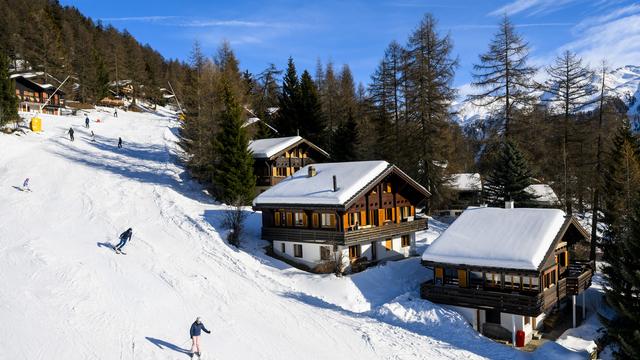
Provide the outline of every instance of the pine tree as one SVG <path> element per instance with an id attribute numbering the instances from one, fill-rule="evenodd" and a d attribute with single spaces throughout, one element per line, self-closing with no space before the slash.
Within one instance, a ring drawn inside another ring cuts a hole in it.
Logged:
<path id="1" fill-rule="evenodd" d="M 301 76 L 299 90 L 298 94 L 299 98 L 296 102 L 298 104 L 296 114 L 299 122 L 298 127 L 300 131 L 300 135 L 313 143 L 323 146 L 324 132 L 325 130 L 321 112 L 321 107 L 315 85 L 309 73 L 305 70 Z"/>
<path id="2" fill-rule="evenodd" d="M 489 45 L 489 51 L 480 56 L 480 64 L 474 65 L 473 86 L 484 91 L 470 96 L 469 99 L 478 106 L 490 106 L 496 103 L 500 104 L 503 126 L 503 134 L 505 138 L 509 138 L 511 122 L 517 105 L 528 105 L 532 100 L 530 93 L 533 87 L 532 78 L 536 72 L 535 68 L 527 64 L 528 44 L 515 32 L 515 28 L 507 16 L 505 15 L 494 38 Z"/>
<path id="3" fill-rule="evenodd" d="M 529 194 L 525 190 L 531 183 L 531 174 L 527 163 L 522 153 L 512 141 L 507 140 L 501 144 L 497 158 L 494 161 L 494 166 L 491 173 L 487 177 L 484 186 L 484 196 L 486 201 L 490 204 L 496 206 L 502 206 L 505 201 L 513 200 L 517 205 L 524 205 L 534 199 L 533 195 Z"/>
<path id="4" fill-rule="evenodd" d="M 360 158 L 357 151 L 359 145 L 358 126 L 351 112 L 349 112 L 346 122 L 339 125 L 334 134 L 333 138 L 334 142 L 333 146 L 332 159 L 339 162 L 344 161 L 355 161 Z"/>
<path id="5" fill-rule="evenodd" d="M 288 60 L 288 66 L 283 80 L 282 91 L 279 97 L 279 108 L 276 122 L 276 126 L 281 136 L 291 136 L 296 135 L 299 128 L 298 113 L 299 105 L 297 102 L 299 98 L 299 82 L 294 62 L 291 56 Z"/>
<path id="6" fill-rule="evenodd" d="M 223 100 L 224 108 L 219 115 L 221 130 L 217 137 L 218 152 L 220 157 L 216 171 L 215 182 L 221 200 L 229 204 L 238 202 L 247 203 L 255 196 L 255 177 L 253 173 L 253 158 L 248 146 L 249 139 L 243 126 L 242 110 L 227 84 L 223 84 Z"/>
<path id="7" fill-rule="evenodd" d="M 11 121 L 18 119 L 17 109 L 18 107 L 18 100 L 15 95 L 15 89 L 12 81 L 9 77 L 9 58 L 2 52 L 0 52 L 0 127 Z"/>
<path id="8" fill-rule="evenodd" d="M 623 226 L 616 227 L 603 244 L 603 272 L 606 283 L 605 287 L 605 295 L 607 302 L 616 312 L 615 317 L 611 320 L 603 319 L 606 327 L 608 338 L 618 345 L 617 357 L 623 359 L 640 359 L 640 302 L 640 257 L 637 256 L 640 252 L 640 199 L 636 189 L 634 189 L 633 202 L 628 214 L 623 221 Z"/>
<path id="9" fill-rule="evenodd" d="M 581 110 L 585 106 L 591 103 L 591 97 L 596 91 L 592 84 L 593 73 L 586 67 L 582 65 L 582 60 L 576 54 L 566 50 L 563 54 L 555 59 L 554 64 L 547 68 L 547 73 L 549 77 L 545 87 L 546 91 L 552 96 L 550 100 L 553 104 L 561 107 L 563 115 L 563 127 L 564 127 L 562 148 L 563 154 L 563 159 L 564 179 L 563 184 L 564 194 L 563 199 L 565 203 L 566 211 L 570 215 L 572 212 L 573 193 L 569 184 L 570 171 L 569 154 L 570 118 L 572 118 L 576 112 Z"/>

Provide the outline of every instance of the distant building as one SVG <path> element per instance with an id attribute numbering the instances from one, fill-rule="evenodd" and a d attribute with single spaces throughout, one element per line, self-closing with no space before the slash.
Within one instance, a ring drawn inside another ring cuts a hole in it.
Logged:
<path id="1" fill-rule="evenodd" d="M 542 326 L 546 316 L 568 299 L 572 299 L 575 315 L 576 295 L 582 294 L 582 303 L 584 307 L 584 291 L 591 285 L 592 265 L 589 260 L 589 235 L 576 219 L 557 209 L 514 208 L 511 202 L 507 208 L 469 208 L 438 238 L 425 251 L 422 258 L 422 264 L 433 271 L 433 278 L 421 284 L 421 296 L 429 301 L 450 305 L 463 315 L 475 329 L 489 337 L 512 341 L 516 340 L 525 345 Z"/>
<path id="2" fill-rule="evenodd" d="M 525 189 L 526 192 L 534 196 L 536 198 L 531 201 L 533 206 L 540 207 L 547 207 L 552 208 L 561 206 L 561 203 L 558 197 L 552 188 L 547 184 L 533 184 L 529 186 Z"/>
<path id="3" fill-rule="evenodd" d="M 457 174 L 452 174 L 449 180 L 445 185 L 452 193 L 452 199 L 446 208 L 435 211 L 435 215 L 442 216 L 458 217 L 468 206 L 479 206 L 482 202 L 482 183 L 480 173 L 459 173 Z"/>
<path id="4" fill-rule="evenodd" d="M 329 159 L 329 154 L 317 146 L 305 139 L 299 136 L 294 136 L 290 137 L 285 137 L 253 140 L 249 144 L 249 149 L 252 151 L 254 159 L 254 175 L 257 177 L 256 190 L 258 194 L 264 191 L 270 187 L 277 184 L 288 176 L 292 175 L 301 168 L 309 164 L 325 162 Z"/>
<path id="5" fill-rule="evenodd" d="M 430 194 L 427 190 L 395 166 L 384 161 L 361 161 L 357 162 L 331 163 L 308 165 L 291 176 L 286 178 L 254 199 L 253 208 L 262 212 L 262 238 L 271 241 L 276 255 L 305 266 L 316 272 L 332 272 L 337 264 L 347 271 L 357 271 L 377 262 L 407 257 L 415 252 L 415 232 L 427 228 L 427 218 L 416 218 L 416 206 L 425 203 Z"/>
<path id="6" fill-rule="evenodd" d="M 65 93 L 60 89 L 55 93 L 56 87 L 49 84 L 40 84 L 35 82 L 20 74 L 10 76 L 15 82 L 15 92 L 19 100 L 18 111 L 28 112 L 33 111 L 41 111 L 48 114 L 61 115 L 61 109 L 64 108 L 64 97 Z M 42 106 L 46 103 L 46 106 Z"/>

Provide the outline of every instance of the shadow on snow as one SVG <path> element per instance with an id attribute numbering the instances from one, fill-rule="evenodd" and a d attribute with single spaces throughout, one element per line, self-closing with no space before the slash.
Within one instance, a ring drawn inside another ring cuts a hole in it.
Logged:
<path id="1" fill-rule="evenodd" d="M 185 349 L 180 347 L 176 345 L 163 340 L 158 339 L 151 337 L 145 337 L 147 340 L 159 348 L 164 350 L 166 348 L 186 355 L 190 355 L 190 349 Z"/>

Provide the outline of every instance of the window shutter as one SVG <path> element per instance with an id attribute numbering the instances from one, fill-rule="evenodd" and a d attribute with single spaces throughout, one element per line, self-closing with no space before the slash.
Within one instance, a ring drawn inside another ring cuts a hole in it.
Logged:
<path id="1" fill-rule="evenodd" d="M 336 225 L 335 214 L 329 214 L 330 222 L 330 226 L 333 228 L 335 228 Z"/>
<path id="2" fill-rule="evenodd" d="M 275 222 L 276 226 L 280 226 L 281 218 L 280 216 L 280 212 L 275 212 Z"/>
<path id="3" fill-rule="evenodd" d="M 292 226 L 292 213 L 288 212 L 286 214 L 286 218 L 287 226 Z"/>
<path id="4" fill-rule="evenodd" d="M 467 287 L 467 274 L 466 270 L 458 270 L 459 287 Z"/>
<path id="5" fill-rule="evenodd" d="M 312 216 L 312 225 L 314 228 L 318 228 L 319 226 L 319 217 L 318 213 L 313 213 Z"/>

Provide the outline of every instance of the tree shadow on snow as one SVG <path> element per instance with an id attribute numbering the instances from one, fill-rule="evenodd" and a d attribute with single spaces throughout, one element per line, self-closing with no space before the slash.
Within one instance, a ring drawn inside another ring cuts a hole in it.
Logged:
<path id="1" fill-rule="evenodd" d="M 173 344 L 163 340 L 158 339 L 151 337 L 145 337 L 147 340 L 159 348 L 163 350 L 166 348 L 183 354 L 188 355 L 190 354 L 190 349 L 185 349 Z"/>
<path id="2" fill-rule="evenodd" d="M 258 260 L 262 264 L 280 270 L 290 269 L 292 266 L 285 263 L 266 254 L 266 248 L 270 243 L 261 239 L 261 228 L 262 222 L 261 217 L 261 213 L 252 211 L 248 207 L 243 210 L 246 216 L 244 227 L 244 232 L 241 238 L 240 247 L 237 248 L 226 241 L 229 230 L 225 228 L 224 223 L 227 210 L 223 209 L 217 209 L 205 210 L 203 214 L 203 219 L 219 232 L 221 237 L 229 247 L 235 251 L 244 251 L 248 253 Z"/>
<path id="3" fill-rule="evenodd" d="M 174 168 L 163 165 L 171 162 L 169 150 L 159 146 L 149 146 L 137 144 L 127 144 L 132 148 L 128 150 L 119 149 L 115 146 L 98 142 L 88 142 L 101 151 L 99 154 L 87 152 L 70 144 L 58 142 L 59 146 L 65 149 L 64 151 L 52 152 L 57 155 L 83 165 L 128 178 L 141 183 L 165 186 L 192 200 L 207 204 L 216 203 L 213 199 L 204 192 L 201 185 L 191 178 L 182 167 Z"/>
<path id="4" fill-rule="evenodd" d="M 376 308 L 367 312 L 359 313 L 344 309 L 336 305 L 314 296 L 299 292 L 285 292 L 280 296 L 298 301 L 310 306 L 335 312 L 350 317 L 371 320 L 400 328 L 419 335 L 428 337 L 443 343 L 472 353 L 482 357 L 494 359 L 524 359 L 530 357 L 526 354 L 495 342 L 481 335 L 462 320 L 458 323 L 451 317 L 455 316 L 455 312 L 441 307 L 440 305 L 431 303 L 416 296 L 398 301 L 405 308 L 407 313 L 425 313 L 425 316 L 431 318 L 441 316 L 435 320 L 411 321 L 415 319 L 399 319 L 387 309 Z"/>

